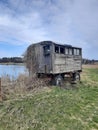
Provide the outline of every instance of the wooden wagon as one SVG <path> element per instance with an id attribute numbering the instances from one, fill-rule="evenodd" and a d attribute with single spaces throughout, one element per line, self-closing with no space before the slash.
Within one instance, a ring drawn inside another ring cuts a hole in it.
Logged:
<path id="1" fill-rule="evenodd" d="M 77 47 L 74 47 L 70 45 L 64 44 L 60 44 L 50 41 L 44 41 L 30 45 L 27 49 L 27 68 L 29 69 L 30 75 L 34 75 L 32 74 L 36 73 L 38 77 L 43 76 L 41 75 L 46 75 L 47 77 L 51 77 L 51 79 L 55 82 L 53 83 L 57 85 L 61 83 L 65 75 L 67 75 L 71 76 L 72 80 L 80 80 L 80 73 L 82 70 L 82 49 Z"/>

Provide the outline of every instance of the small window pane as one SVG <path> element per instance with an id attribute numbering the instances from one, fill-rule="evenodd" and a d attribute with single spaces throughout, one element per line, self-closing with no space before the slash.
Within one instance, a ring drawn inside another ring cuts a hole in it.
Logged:
<path id="1" fill-rule="evenodd" d="M 74 55 L 77 55 L 77 51 L 78 50 L 74 49 Z"/>
<path id="2" fill-rule="evenodd" d="M 74 49 L 74 55 L 81 55 L 81 50 L 79 49 Z"/>
<path id="3" fill-rule="evenodd" d="M 49 55 L 50 53 L 50 47 L 51 46 L 48 45 L 44 46 L 44 53 L 45 55 Z"/>
<path id="4" fill-rule="evenodd" d="M 65 53 L 67 56 L 68 52 L 68 48 L 65 48 Z"/>
<path id="5" fill-rule="evenodd" d="M 77 55 L 79 55 L 79 49 L 77 49 Z"/>
<path id="6" fill-rule="evenodd" d="M 72 55 L 72 50 L 73 49 L 69 48 L 69 54 Z"/>
<path id="7" fill-rule="evenodd" d="M 60 48 L 60 53 L 63 54 L 65 53 L 65 48 L 61 47 Z"/>
<path id="8" fill-rule="evenodd" d="M 79 55 L 81 55 L 81 49 L 79 49 Z"/>
<path id="9" fill-rule="evenodd" d="M 58 53 L 59 53 L 59 46 L 55 46 L 55 52 Z"/>

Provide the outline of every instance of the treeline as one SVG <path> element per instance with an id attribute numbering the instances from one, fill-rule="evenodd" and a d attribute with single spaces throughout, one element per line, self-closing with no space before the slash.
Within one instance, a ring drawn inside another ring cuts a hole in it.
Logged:
<path id="1" fill-rule="evenodd" d="M 93 64 L 98 63 L 98 60 L 91 59 L 93 60 L 87 59 L 82 59 L 82 64 Z"/>
<path id="2" fill-rule="evenodd" d="M 23 58 L 19 57 L 9 57 L 11 58 L 7 57 L 2 57 L 4 58 L 0 58 L 0 63 L 7 63 L 11 62 L 16 63 L 23 63 Z"/>
<path id="3" fill-rule="evenodd" d="M 0 63 L 10 63 L 8 62 L 17 63 L 23 63 L 24 62 L 24 58 L 18 57 L 9 57 L 11 58 L 7 57 L 2 57 L 4 58 L 0 58 Z M 83 58 L 82 60 L 82 64 L 93 64 L 98 63 L 98 60 L 94 60 L 94 59 L 91 60 Z"/>

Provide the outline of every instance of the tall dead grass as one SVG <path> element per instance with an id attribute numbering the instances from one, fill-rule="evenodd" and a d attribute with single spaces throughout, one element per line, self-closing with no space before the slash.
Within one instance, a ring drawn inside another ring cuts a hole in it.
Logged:
<path id="1" fill-rule="evenodd" d="M 32 77 L 32 78 L 25 74 L 21 74 L 16 78 L 18 79 L 11 79 L 10 76 L 6 75 L 2 77 L 1 78 L 1 84 L 2 94 L 3 100 L 12 99 L 25 96 L 29 94 L 34 94 L 32 93 L 38 92 L 44 88 L 47 88 L 45 87 L 49 88 L 49 82 L 46 78 L 40 79 L 36 77 Z"/>

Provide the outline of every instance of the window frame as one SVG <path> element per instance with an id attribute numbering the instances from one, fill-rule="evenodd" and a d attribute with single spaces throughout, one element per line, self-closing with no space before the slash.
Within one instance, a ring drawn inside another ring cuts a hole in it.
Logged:
<path id="1" fill-rule="evenodd" d="M 81 49 L 79 48 L 73 48 L 73 55 L 80 56 L 81 54 Z"/>
<path id="2" fill-rule="evenodd" d="M 45 56 L 50 55 L 50 45 L 47 45 L 43 46 L 43 51 Z"/>
<path id="3" fill-rule="evenodd" d="M 60 49 L 58 45 L 53 46 L 55 47 L 54 50 L 56 54 L 57 52 L 57 55 L 60 51 Z"/>
<path id="4" fill-rule="evenodd" d="M 69 55 L 73 55 L 73 49 L 72 48 L 68 48 L 69 52 Z M 71 53 L 70 54 L 70 52 L 71 52 Z"/>
<path id="5" fill-rule="evenodd" d="M 65 55 L 69 55 L 69 48 L 65 47 Z M 66 54 L 66 52 L 67 52 L 67 53 Z"/>
<path id="6" fill-rule="evenodd" d="M 59 48 L 60 50 L 60 54 L 65 54 L 65 47 L 61 46 Z"/>

